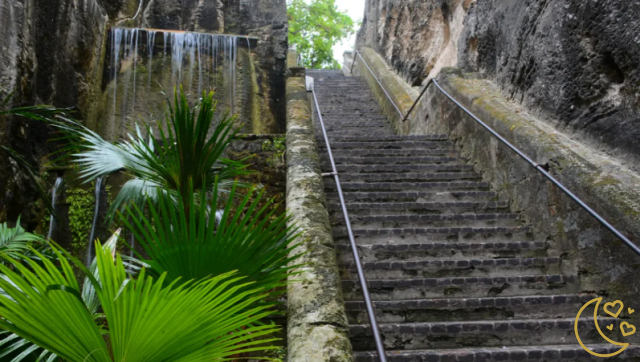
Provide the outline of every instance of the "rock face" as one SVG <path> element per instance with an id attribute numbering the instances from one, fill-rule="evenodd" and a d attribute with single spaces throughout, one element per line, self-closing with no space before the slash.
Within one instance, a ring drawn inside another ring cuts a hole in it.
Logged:
<path id="1" fill-rule="evenodd" d="M 374 49 L 385 58 L 387 62 L 411 84 L 418 85 L 427 77 L 435 75 L 444 66 L 451 66 L 457 64 L 457 41 L 463 29 L 463 22 L 472 0 L 367 0 L 363 25 L 358 35 L 358 46 L 367 46 Z"/>
<path id="2" fill-rule="evenodd" d="M 287 39 L 286 5 L 284 0 L 233 1 L 187 0 L 0 0 L 0 100 L 13 93 L 9 106 L 48 104 L 76 109 L 75 116 L 96 129 L 107 120 L 103 118 L 109 74 L 105 70 L 105 58 L 109 52 L 108 45 L 109 28 L 113 26 L 130 27 L 151 27 L 176 30 L 252 35 L 260 38 L 255 53 L 258 94 L 264 122 L 273 126 L 267 130 L 273 133 L 282 132 L 285 126 L 284 87 Z M 22 173 L 0 151 L 0 164 L 5 166 L 0 173 L 0 221 L 15 221 L 20 214 L 29 227 L 34 227 L 39 217 L 33 213 L 35 193 Z M 0 117 L 0 144 L 10 147 L 25 156 L 26 160 L 37 168 L 43 165 L 45 156 L 52 151 L 51 130 L 44 125 Z"/>
<path id="3" fill-rule="evenodd" d="M 570 129 L 594 143 L 601 143 L 622 158 L 637 165 L 640 158 L 640 88 L 640 22 L 636 16 L 640 11 L 640 1 L 615 0 L 590 2 L 571 0 L 567 1 L 479 1 L 470 13 L 460 44 L 461 65 L 464 69 L 485 72 L 500 85 L 506 95 L 532 109 L 557 120 L 558 127 Z"/>
<path id="4" fill-rule="evenodd" d="M 458 66 L 469 72 L 481 72 L 497 83 L 504 95 L 560 129 L 616 156 L 638 171 L 640 163 L 640 91 L 640 23 L 635 14 L 640 13 L 640 1 L 613 0 L 590 2 L 575 0 L 537 0 L 515 1 L 483 0 L 367 0 L 365 19 L 358 40 L 359 46 L 369 46 L 386 59 L 387 63 L 411 84 L 420 85 L 427 76 L 434 76 L 442 66 Z"/>

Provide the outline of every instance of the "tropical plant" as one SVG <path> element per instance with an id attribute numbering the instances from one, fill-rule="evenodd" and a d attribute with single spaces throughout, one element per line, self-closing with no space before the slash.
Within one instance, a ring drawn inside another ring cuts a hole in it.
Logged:
<path id="1" fill-rule="evenodd" d="M 286 284 L 288 273 L 295 267 L 293 262 L 299 257 L 290 253 L 297 247 L 295 242 L 298 236 L 295 229 L 286 225 L 290 217 L 284 215 L 274 216 L 275 209 L 271 202 L 261 208 L 257 208 L 264 192 L 260 191 L 252 201 L 253 188 L 237 205 L 227 201 L 218 226 L 213 222 L 209 222 L 210 210 L 216 210 L 219 200 L 217 189 L 219 185 L 215 183 L 213 189 L 213 196 L 210 201 L 202 194 L 188 193 L 186 198 L 179 197 L 176 208 L 173 200 L 162 196 L 157 203 L 148 202 L 149 218 L 145 217 L 144 210 L 134 205 L 121 215 L 121 220 L 134 235 L 149 257 L 141 261 L 149 267 L 148 273 L 155 276 L 166 274 L 166 281 L 173 282 L 180 278 L 200 280 L 209 276 L 227 273 L 238 269 L 238 274 L 266 289 L 279 293 L 278 288 Z M 228 200 L 233 200 L 236 195 L 236 183 L 228 195 Z M 138 257 L 142 259 L 144 255 L 137 253 Z M 189 214 L 185 214 L 183 210 L 188 210 Z"/>
<path id="2" fill-rule="evenodd" d="M 257 325 L 259 320 L 270 314 L 266 306 L 252 306 L 265 297 L 263 288 L 253 288 L 232 272 L 198 281 L 166 282 L 166 273 L 155 279 L 147 274 L 143 268 L 136 281 L 128 278 L 122 259 L 118 256 L 114 259 L 110 251 L 96 242 L 98 280 L 82 263 L 57 247 L 53 248 L 59 259 L 59 267 L 49 260 L 43 259 L 43 265 L 28 258 L 9 259 L 16 270 L 0 264 L 0 270 L 7 278 L 0 278 L 0 287 L 8 296 L 0 295 L 0 327 L 70 362 L 179 362 L 221 360 L 240 353 L 277 349 L 268 345 L 274 340 L 267 337 L 278 330 L 273 325 Z M 79 285 L 71 266 L 71 261 L 86 274 L 104 311 L 105 324 L 97 324 L 82 298 Z"/>
<path id="3" fill-rule="evenodd" d="M 289 43 L 295 45 L 305 65 L 309 68 L 329 68 L 340 69 L 340 63 L 333 57 L 333 46 L 354 33 L 354 21 L 344 12 L 340 12 L 335 4 L 335 0 L 288 0 Z"/>
<path id="4" fill-rule="evenodd" d="M 23 338 L 16 334 L 6 331 L 1 331 L 0 337 L 4 337 L 0 342 L 0 347 L 5 347 L 0 350 L 0 359 L 11 355 L 16 354 L 10 362 L 19 362 L 37 354 L 39 360 L 50 362 L 57 360 L 58 356 Z M 101 318 L 102 314 L 98 313 L 100 302 L 92 283 L 88 277 L 85 277 L 81 293 L 82 301 L 87 309 L 96 321 Z M 112 236 L 101 248 L 115 256 L 117 244 L 122 229 L 118 229 Z M 97 281 L 100 281 L 100 276 L 97 264 L 97 258 L 94 258 L 88 270 L 94 277 Z M 3 261 L 8 256 L 14 260 L 19 259 L 23 256 L 17 253 L 2 255 Z M 3 274 L 0 274 L 0 278 L 2 278 L 16 286 L 10 279 Z M 0 288 L 0 293 L 6 297 L 11 298 L 4 290 Z M 28 247 L 20 249 L 27 252 Z M 25 256 L 30 254 L 23 254 Z"/>
<path id="5" fill-rule="evenodd" d="M 4 255 L 15 258 L 21 255 L 28 254 L 31 246 L 35 244 L 38 246 L 45 244 L 44 240 L 41 236 L 26 232 L 22 227 L 20 221 L 19 217 L 14 228 L 9 227 L 7 222 L 0 224 L 0 255 Z M 4 258 L 0 258 L 0 263 L 4 262 Z"/>
<path id="6" fill-rule="evenodd" d="M 236 123 L 236 117 L 224 117 L 219 121 L 215 122 L 216 103 L 213 92 L 204 93 L 195 106 L 191 107 L 183 90 L 175 90 L 173 106 L 169 104 L 164 122 L 160 122 L 159 139 L 154 137 L 153 131 L 149 125 L 145 125 L 145 132 L 148 136 L 143 136 L 140 127 L 136 125 L 136 135 L 129 134 L 129 142 L 113 143 L 104 140 L 101 136 L 73 120 L 60 116 L 48 121 L 63 130 L 69 143 L 62 151 L 64 158 L 71 156 L 80 167 L 80 176 L 86 183 L 124 169 L 133 178 L 125 184 L 111 206 L 110 216 L 128 202 L 134 202 L 141 206 L 148 198 L 156 201 L 161 194 L 167 193 L 174 197 L 178 196 L 185 197 L 190 186 L 197 192 L 209 192 L 213 185 L 213 181 L 217 176 L 222 186 L 230 186 L 237 177 L 247 174 L 247 166 L 243 161 L 233 161 L 223 157 L 225 150 L 236 137 L 239 127 Z"/>

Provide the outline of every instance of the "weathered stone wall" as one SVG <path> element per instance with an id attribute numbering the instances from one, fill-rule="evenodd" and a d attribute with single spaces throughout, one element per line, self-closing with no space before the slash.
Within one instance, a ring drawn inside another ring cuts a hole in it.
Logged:
<path id="1" fill-rule="evenodd" d="M 640 22 L 636 16 L 640 11 L 640 1 L 616 0 L 601 1 L 561 0 L 534 0 L 514 1 L 492 0 L 367 0 L 364 24 L 358 38 L 358 47 L 370 46 L 411 85 L 418 86 L 428 77 L 436 76 L 442 66 L 457 66 L 468 72 L 481 72 L 499 86 L 501 93 L 511 101 L 518 103 L 549 124 L 615 157 L 628 167 L 640 171 L 640 91 Z"/>
<path id="2" fill-rule="evenodd" d="M 306 90 L 304 72 L 291 77 L 287 80 L 287 207 L 292 217 L 290 225 L 299 228 L 301 245 L 295 249 L 293 253 L 305 253 L 303 257 L 295 262 L 304 264 L 294 272 L 299 273 L 290 276 L 291 283 L 288 288 L 288 362 L 353 362 L 352 348 L 348 337 L 348 323 L 345 310 L 335 249 L 324 191 L 324 183 L 321 174 L 320 163 L 311 114 L 311 109 Z"/>
<path id="3" fill-rule="evenodd" d="M 636 280 L 640 264 L 640 258 L 561 191 L 467 115 L 433 85 L 407 121 L 399 122 L 397 117 L 391 118 L 398 133 L 406 135 L 448 134 L 450 139 L 499 194 L 500 200 L 509 200 L 512 211 L 522 213 L 533 229 L 536 240 L 547 240 L 550 255 L 562 257 L 564 272 L 580 275 L 582 291 L 599 293 L 625 301 L 637 299 L 640 287 Z M 442 88 L 536 162 L 546 167 L 551 174 L 632 240 L 640 245 L 640 176 L 605 154 L 582 144 L 559 132 L 504 97 L 496 85 L 473 74 L 464 74 L 455 68 L 444 68 L 437 79 Z M 418 94 L 385 64 L 383 59 L 371 49 L 363 48 L 362 55 L 405 115 Z M 365 69 L 363 73 L 381 105 L 388 104 L 388 100 Z"/>
<path id="4" fill-rule="evenodd" d="M 409 83 L 415 86 L 420 85 L 425 78 L 433 76 L 444 66 L 454 66 L 457 62 L 457 42 L 463 29 L 463 23 L 472 0 L 367 0 L 362 27 L 358 34 L 357 47 L 371 47 L 377 52 Z"/>

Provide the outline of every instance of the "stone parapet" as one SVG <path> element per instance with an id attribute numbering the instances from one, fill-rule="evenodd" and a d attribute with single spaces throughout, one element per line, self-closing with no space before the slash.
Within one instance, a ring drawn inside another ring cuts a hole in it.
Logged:
<path id="1" fill-rule="evenodd" d="M 334 242 L 326 202 L 318 152 L 312 120 L 311 109 L 305 87 L 305 76 L 288 78 L 286 87 L 287 111 L 287 207 L 291 216 L 290 225 L 299 228 L 301 245 L 295 249 L 292 253 L 304 253 L 303 257 L 295 262 L 304 264 L 292 273 L 288 290 L 288 362 L 319 362 L 323 361 L 342 362 L 354 361 L 348 331 L 348 324 L 344 304 Z"/>

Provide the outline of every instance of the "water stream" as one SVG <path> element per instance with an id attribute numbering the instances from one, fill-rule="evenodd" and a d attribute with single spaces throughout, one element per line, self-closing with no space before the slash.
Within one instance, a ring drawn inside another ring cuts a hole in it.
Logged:
<path id="1" fill-rule="evenodd" d="M 98 220 L 99 216 L 101 194 L 103 179 L 105 178 L 101 177 L 96 179 L 95 190 L 95 201 L 94 216 L 93 220 L 89 239 L 89 243 L 87 248 L 86 265 L 88 267 L 90 266 L 93 260 L 94 256 L 94 249 L 95 233 Z"/>
<path id="2" fill-rule="evenodd" d="M 124 123 L 127 117 L 136 117 L 150 107 L 152 102 L 161 103 L 164 99 L 159 90 L 152 94 L 158 83 L 169 97 L 175 86 L 182 85 L 187 93 L 199 95 L 203 90 L 216 90 L 219 104 L 227 108 L 220 110 L 235 113 L 236 109 L 235 103 L 238 50 L 238 39 L 250 43 L 250 38 L 216 34 L 120 28 L 112 28 L 111 33 L 111 62 L 110 67 L 113 92 L 111 96 L 111 116 L 114 122 L 121 119 Z M 142 71 L 148 72 L 146 78 L 142 83 L 137 74 Z"/>
<path id="3" fill-rule="evenodd" d="M 52 201 L 51 201 L 53 208 L 54 213 L 55 211 L 58 192 L 63 182 L 63 178 L 59 176 L 56 180 L 56 181 L 52 190 Z M 55 219 L 53 213 L 52 213 L 50 217 L 50 221 L 48 234 L 47 237 L 47 241 L 50 241 L 52 237 L 55 226 Z"/>

